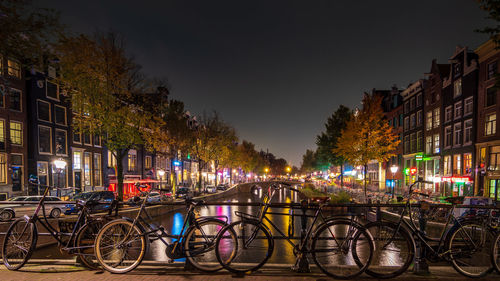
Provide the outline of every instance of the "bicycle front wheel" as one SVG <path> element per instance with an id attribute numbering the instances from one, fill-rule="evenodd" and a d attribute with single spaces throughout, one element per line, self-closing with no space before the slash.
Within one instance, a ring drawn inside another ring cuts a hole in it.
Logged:
<path id="1" fill-rule="evenodd" d="M 24 266 L 24 265 L 30 258 L 36 247 L 37 239 L 37 229 L 35 224 L 26 217 L 23 217 L 16 220 L 11 224 L 6 233 L 4 238 L 2 252 L 3 262 L 7 269 L 12 270 L 17 270 Z"/>
<path id="2" fill-rule="evenodd" d="M 223 267 L 229 271 L 237 274 L 250 273 L 255 271 L 262 267 L 272 255 L 274 247 L 274 243 L 270 233 L 259 221 L 250 221 L 239 221 L 229 224 L 221 230 L 217 238 L 215 248 L 217 259 Z"/>
<path id="3" fill-rule="evenodd" d="M 351 222 L 350 220 L 334 220 L 323 224 L 319 227 L 312 239 L 311 251 L 314 261 L 324 273 L 334 278 L 341 279 L 351 279 L 356 277 L 363 273 L 369 265 L 373 255 L 374 247 L 371 235 L 361 226 Z"/>
<path id="4" fill-rule="evenodd" d="M 499 274 L 500 272 L 500 231 L 496 236 L 493 246 L 491 255 L 492 263 L 495 269 Z"/>
<path id="5" fill-rule="evenodd" d="M 225 222 L 217 219 L 212 219 L 203 221 L 196 224 L 189 229 L 185 237 L 184 249 L 187 258 L 192 265 L 199 270 L 207 272 L 214 272 L 222 269 L 222 265 L 218 262 L 215 251 L 215 244 L 217 235 L 225 225 Z"/>
<path id="6" fill-rule="evenodd" d="M 115 220 L 108 223 L 101 229 L 97 235 L 95 243 L 95 255 L 100 265 L 106 270 L 112 273 L 126 273 L 137 267 L 142 261 L 146 252 L 146 238 L 142 233 L 141 229 L 136 225 L 126 220 Z"/>
<path id="7" fill-rule="evenodd" d="M 98 219 L 92 219 L 79 229 L 75 241 L 75 245 L 79 259 L 83 264 L 87 268 L 95 270 L 99 268 L 99 264 L 95 256 L 94 249 L 94 243 L 96 239 L 98 233 L 105 223 L 105 221 Z"/>
<path id="8" fill-rule="evenodd" d="M 366 273 L 376 278 L 394 278 L 400 275 L 406 271 L 413 261 L 415 254 L 415 244 L 413 238 L 406 229 L 391 222 L 376 221 L 366 224 L 365 228 L 369 231 L 373 238 L 375 246 L 374 254 L 369 266 L 366 270 Z M 356 257 L 357 252 L 356 251 L 352 253 Z"/>
<path id="9" fill-rule="evenodd" d="M 451 230 L 448 242 L 448 246 L 451 262 L 456 271 L 468 277 L 477 278 L 483 277 L 493 270 L 493 266 L 491 262 L 491 250 L 493 247 L 494 234 L 486 226 L 475 222 L 466 222 L 456 227 L 456 230 Z"/>

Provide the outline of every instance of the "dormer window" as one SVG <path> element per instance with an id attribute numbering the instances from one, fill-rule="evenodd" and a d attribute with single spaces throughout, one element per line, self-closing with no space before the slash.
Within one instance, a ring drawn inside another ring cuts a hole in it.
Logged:
<path id="1" fill-rule="evenodd" d="M 462 67 L 460 63 L 456 63 L 455 65 L 454 63 L 454 77 L 456 77 L 460 76 L 462 71 Z"/>

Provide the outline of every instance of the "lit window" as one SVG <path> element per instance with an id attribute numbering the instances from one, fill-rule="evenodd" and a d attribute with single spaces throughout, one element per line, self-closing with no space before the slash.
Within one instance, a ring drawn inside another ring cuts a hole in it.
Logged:
<path id="1" fill-rule="evenodd" d="M 432 120 L 433 122 L 432 115 L 432 111 L 428 111 L 426 115 L 426 129 L 428 130 L 432 129 Z"/>
<path id="2" fill-rule="evenodd" d="M 136 171 L 137 167 L 137 158 L 136 151 L 134 150 L 130 150 L 128 154 L 128 171 Z"/>
<path id="3" fill-rule="evenodd" d="M 117 163 L 116 158 L 113 153 L 109 150 L 108 151 L 108 167 L 115 167 Z"/>
<path id="4" fill-rule="evenodd" d="M 454 82 L 454 97 L 457 97 L 461 95 L 462 93 L 462 83 L 461 79 L 459 79 Z"/>
<path id="5" fill-rule="evenodd" d="M 0 120 L 0 150 L 5 150 L 5 122 L 4 120 Z"/>
<path id="6" fill-rule="evenodd" d="M 427 154 L 431 154 L 432 152 L 432 136 L 427 136 L 426 139 L 426 152 Z"/>
<path id="7" fill-rule="evenodd" d="M 74 151 L 73 154 L 73 169 L 76 170 L 81 170 L 82 160 L 82 155 L 81 151 Z"/>
<path id="8" fill-rule="evenodd" d="M 454 154 L 453 169 L 453 174 L 461 174 L 461 156 L 460 154 L 456 154 L 455 156 Z"/>
<path id="9" fill-rule="evenodd" d="M 18 122 L 15 122 L 11 121 L 10 124 L 10 140 L 12 144 L 17 145 L 22 145 L 22 134 L 23 136 L 22 129 L 22 123 Z"/>
<path id="10" fill-rule="evenodd" d="M 434 137 L 434 153 L 439 153 L 440 151 L 440 145 L 439 134 L 435 134 Z"/>
<path id="11" fill-rule="evenodd" d="M 496 134 L 496 113 L 494 113 L 486 116 L 485 121 L 485 135 L 488 136 Z"/>
<path id="12" fill-rule="evenodd" d="M 8 62 L 7 67 L 8 65 L 8 75 L 14 77 L 21 79 L 21 70 L 20 63 L 16 61 L 12 60 L 9 59 Z"/>
<path id="13" fill-rule="evenodd" d="M 2 183 L 6 184 L 7 182 L 7 154 L 1 153 L 0 154 L 0 183 Z"/>
<path id="14" fill-rule="evenodd" d="M 145 169 L 151 169 L 152 167 L 152 157 L 150 156 L 146 156 L 145 159 Z"/>
<path id="15" fill-rule="evenodd" d="M 101 178 L 101 155 L 96 153 L 94 153 L 94 162 L 93 160 L 94 168 L 94 185 L 96 186 L 100 186 L 102 185 Z"/>
<path id="16" fill-rule="evenodd" d="M 433 112 L 434 112 L 433 117 L 433 127 L 436 128 L 439 126 L 440 122 L 440 108 L 435 108 Z"/>
<path id="17" fill-rule="evenodd" d="M 444 170 L 444 175 L 448 176 L 449 175 L 451 174 L 451 156 L 449 155 L 445 155 L 447 156 L 444 156 L 443 166 Z"/>
<path id="18" fill-rule="evenodd" d="M 500 146 L 492 146 L 490 149 L 489 157 L 489 161 L 488 170 L 492 171 L 496 171 L 500 170 Z"/>
<path id="19" fill-rule="evenodd" d="M 464 167 L 464 174 L 471 174 L 472 172 L 472 154 L 470 153 L 466 153 L 462 156 L 464 157 L 463 161 Z"/>
<path id="20" fill-rule="evenodd" d="M 66 155 L 67 153 L 67 132 L 63 130 L 60 130 L 56 129 L 55 136 L 56 154 L 59 155 Z"/>

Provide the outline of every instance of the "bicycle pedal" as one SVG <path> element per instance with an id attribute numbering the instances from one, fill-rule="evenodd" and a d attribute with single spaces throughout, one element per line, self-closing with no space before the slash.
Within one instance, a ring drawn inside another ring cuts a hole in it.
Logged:
<path id="1" fill-rule="evenodd" d="M 174 259 L 167 259 L 167 263 L 170 264 L 174 263 Z"/>

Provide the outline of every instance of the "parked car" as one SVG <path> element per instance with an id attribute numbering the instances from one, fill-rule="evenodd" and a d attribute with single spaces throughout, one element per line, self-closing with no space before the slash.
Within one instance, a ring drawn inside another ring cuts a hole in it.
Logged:
<path id="1" fill-rule="evenodd" d="M 23 202 L 38 202 L 43 196 L 21 196 L 17 197 L 14 197 L 7 200 L 14 204 L 0 205 L 0 221 L 7 221 L 17 216 L 28 215 L 32 214 L 35 210 L 37 206 L 36 204 L 23 204 Z M 66 207 L 62 204 L 56 204 L 54 203 L 63 201 L 59 198 L 54 196 L 47 196 L 45 199 L 45 210 L 47 215 L 53 218 L 57 218 L 66 211 Z"/>
<path id="2" fill-rule="evenodd" d="M 228 189 L 228 185 L 226 184 L 220 184 L 215 188 L 219 191 L 226 191 L 224 190 Z"/>
<path id="3" fill-rule="evenodd" d="M 189 188 L 185 187 L 179 187 L 176 191 L 175 198 L 182 198 L 189 197 L 191 196 L 191 192 Z"/>
<path id="4" fill-rule="evenodd" d="M 157 192 L 151 192 L 147 200 L 146 204 L 156 204 L 158 203 L 171 201 L 173 199 L 170 193 L 161 194 Z M 145 196 L 134 196 L 127 201 L 127 204 L 132 206 L 139 205 L 143 202 L 141 201 L 144 200 Z"/>
<path id="5" fill-rule="evenodd" d="M 209 185 L 208 187 L 207 185 L 205 189 L 207 193 L 215 193 L 217 192 L 217 188 L 215 186 Z"/>
<path id="6" fill-rule="evenodd" d="M 108 211 L 112 208 L 112 204 L 115 199 L 115 194 L 111 191 L 94 191 L 90 192 L 83 192 L 78 194 L 73 197 L 73 200 L 80 200 L 84 202 L 91 200 L 95 201 L 99 204 L 91 205 L 89 211 L 92 213 Z M 76 204 L 67 204 L 65 214 L 70 215 L 68 214 L 78 213 L 78 209 Z"/>

